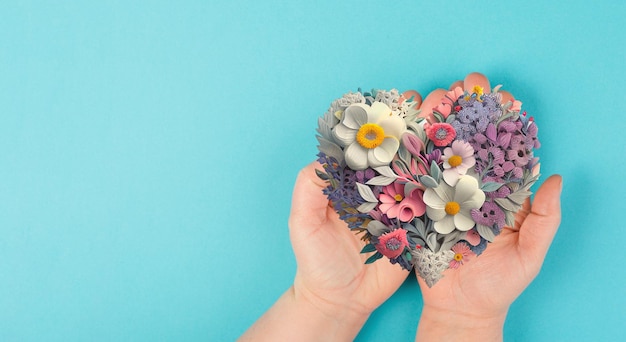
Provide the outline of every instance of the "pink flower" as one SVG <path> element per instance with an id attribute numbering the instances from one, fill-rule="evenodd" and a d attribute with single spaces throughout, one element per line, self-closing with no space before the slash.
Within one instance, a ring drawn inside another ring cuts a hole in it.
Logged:
<path id="1" fill-rule="evenodd" d="M 450 147 L 446 147 L 442 158 L 444 162 L 443 165 L 444 168 L 443 175 L 444 180 L 451 186 L 455 186 L 458 181 L 459 177 L 466 174 L 469 168 L 473 167 L 475 164 L 474 150 L 470 144 L 464 141 L 455 140 Z"/>
<path id="2" fill-rule="evenodd" d="M 477 229 L 474 229 L 467 231 L 465 236 L 464 238 L 470 245 L 475 246 L 479 245 L 481 241 L 481 238 L 479 234 L 476 230 Z"/>
<path id="3" fill-rule="evenodd" d="M 393 259 L 401 255 L 405 248 L 408 247 L 407 231 L 401 228 L 399 228 L 384 234 L 378 237 L 378 242 L 375 246 L 378 252 L 379 252 L 390 259 Z"/>
<path id="4" fill-rule="evenodd" d="M 469 260 L 474 253 L 470 249 L 468 245 L 462 242 L 457 242 L 451 249 L 455 254 L 453 258 L 449 263 L 449 267 L 455 269 L 462 265 Z"/>
<path id="5" fill-rule="evenodd" d="M 518 100 L 511 100 L 512 104 L 512 106 L 508 110 L 515 111 L 519 112 L 521 110 L 522 102 Z"/>
<path id="6" fill-rule="evenodd" d="M 424 128 L 429 139 L 432 140 L 435 145 L 441 147 L 449 145 L 453 140 L 456 136 L 456 132 L 450 124 L 446 123 L 435 123 Z"/>
<path id="7" fill-rule="evenodd" d="M 403 222 L 408 222 L 412 220 L 416 217 L 422 216 L 426 210 L 426 206 L 423 200 L 423 190 L 416 188 L 409 190 L 405 189 L 405 185 L 398 182 L 395 182 L 384 187 L 382 192 L 379 196 L 380 203 L 379 210 L 384 213 L 390 218 L 397 218 Z"/>
<path id="8" fill-rule="evenodd" d="M 448 117 L 450 113 L 452 108 L 452 104 L 460 97 L 465 93 L 461 87 L 456 87 L 452 90 L 448 91 L 442 99 L 440 104 L 435 107 L 433 110 L 441 114 L 444 118 Z"/>

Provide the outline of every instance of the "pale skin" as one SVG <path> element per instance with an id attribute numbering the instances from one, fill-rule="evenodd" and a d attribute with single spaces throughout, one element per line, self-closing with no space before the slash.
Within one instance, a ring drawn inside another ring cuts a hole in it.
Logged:
<path id="1" fill-rule="evenodd" d="M 303 169 L 298 176 L 294 189 L 289 226 L 290 236 L 297 263 L 297 270 L 293 285 L 284 293 L 270 309 L 241 336 L 240 341 L 349 341 L 354 339 L 372 312 L 393 294 L 407 277 L 408 272 L 383 260 L 367 265 L 363 264 L 368 256 L 359 253 L 365 243 L 340 220 L 321 190 L 327 185 L 315 175 L 315 168 L 322 169 L 319 164 L 313 163 Z M 532 204 L 528 201 L 516 216 L 515 227 L 505 228 L 481 256 L 473 258 L 456 270 L 447 270 L 441 280 L 430 289 L 419 279 L 424 305 L 417 330 L 416 341 L 501 341 L 503 326 L 509 306 L 537 275 L 560 222 L 560 195 L 563 181 L 559 175 L 552 175 L 538 189 Z M 470 89 L 475 85 L 482 85 L 486 92 L 490 88 L 488 80 L 482 74 L 472 73 L 463 81 L 456 81 L 451 87 L 461 86 Z M 434 108 L 446 90 L 436 90 L 425 99 L 422 107 L 428 116 L 427 108 Z M 512 98 L 511 94 L 505 93 L 505 101 Z"/>

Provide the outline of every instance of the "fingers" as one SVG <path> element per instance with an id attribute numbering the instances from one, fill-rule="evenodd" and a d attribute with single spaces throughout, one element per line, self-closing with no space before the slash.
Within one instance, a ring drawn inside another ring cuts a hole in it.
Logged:
<path id="1" fill-rule="evenodd" d="M 328 200 L 321 190 L 326 187 L 325 182 L 319 178 L 315 172 L 316 168 L 321 170 L 322 166 L 316 162 L 310 164 L 301 170 L 298 175 L 293 192 L 291 212 L 289 226 L 306 223 L 305 226 L 313 226 L 325 223 L 327 219 Z"/>
<path id="2" fill-rule="evenodd" d="M 502 97 L 501 99 L 501 103 L 504 104 L 508 103 L 510 101 L 514 101 L 514 98 L 512 94 L 507 91 L 504 91 L 500 90 L 499 93 L 500 93 Z"/>
<path id="3" fill-rule="evenodd" d="M 447 92 L 445 89 L 436 89 L 429 94 L 423 102 L 421 108 L 421 112 L 419 116 L 428 119 L 430 123 L 434 122 L 433 109 L 439 105 Z"/>
<path id="4" fill-rule="evenodd" d="M 475 72 L 467 75 L 464 81 L 464 88 L 466 91 L 471 92 L 475 86 L 479 86 L 483 88 L 483 93 L 490 93 L 491 88 L 490 87 L 490 83 L 485 75 Z"/>
<path id="5" fill-rule="evenodd" d="M 561 176 L 553 175 L 544 182 L 537 192 L 530 208 L 530 212 L 526 217 L 520 229 L 519 236 L 519 246 L 521 250 L 532 254 L 531 256 L 543 258 L 547 252 L 560 223 L 561 218 L 560 197 L 562 186 L 562 180 Z"/>
<path id="6" fill-rule="evenodd" d="M 458 87 L 463 88 L 464 86 L 464 81 L 460 80 L 456 80 L 458 81 L 453 82 L 449 88 L 449 90 L 453 90 Z"/>

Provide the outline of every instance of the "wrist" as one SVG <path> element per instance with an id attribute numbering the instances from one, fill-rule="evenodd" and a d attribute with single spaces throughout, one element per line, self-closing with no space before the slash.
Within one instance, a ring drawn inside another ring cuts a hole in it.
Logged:
<path id="1" fill-rule="evenodd" d="M 503 341 L 503 329 L 507 312 L 483 313 L 479 314 L 461 311 L 453 311 L 430 306 L 424 306 L 417 331 L 416 341 L 450 341 L 454 340 L 471 341 Z"/>
<path id="2" fill-rule="evenodd" d="M 324 340 L 353 340 L 366 322 L 371 312 L 367 311 L 362 308 L 358 308 L 349 303 L 345 305 L 330 302 L 306 290 L 292 286 L 285 294 L 291 296 L 296 307 L 308 318 L 310 327 L 319 327 L 319 333 L 318 337 L 325 337 Z"/>

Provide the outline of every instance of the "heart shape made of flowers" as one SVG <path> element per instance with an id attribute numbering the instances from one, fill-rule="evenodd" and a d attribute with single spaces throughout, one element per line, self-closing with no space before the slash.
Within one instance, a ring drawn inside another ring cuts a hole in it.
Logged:
<path id="1" fill-rule="evenodd" d="M 457 268 L 483 252 L 505 226 L 514 227 L 516 213 L 531 194 L 530 188 L 538 178 L 538 159 L 532 153 L 540 145 L 537 135 L 538 128 L 533 119 L 521 110 L 521 102 L 512 99 L 504 101 L 498 87 L 487 93 L 478 85 L 468 92 L 457 86 L 446 93 L 436 107 L 424 114 L 420 108 L 421 100 L 412 95 L 412 91 L 401 94 L 395 89 L 348 93 L 333 102 L 327 112 L 318 121 L 318 160 L 325 170 L 316 172 L 327 184 L 324 193 L 342 220 L 366 242 L 361 253 L 373 253 L 364 263 L 371 263 L 383 257 L 407 270 L 414 268 L 430 287 L 443 277 L 444 270 Z"/>

